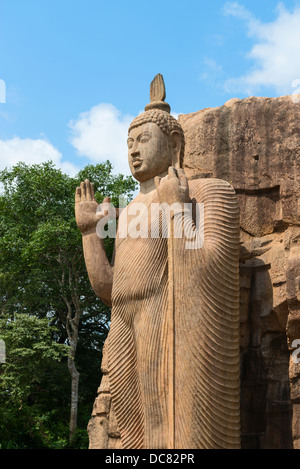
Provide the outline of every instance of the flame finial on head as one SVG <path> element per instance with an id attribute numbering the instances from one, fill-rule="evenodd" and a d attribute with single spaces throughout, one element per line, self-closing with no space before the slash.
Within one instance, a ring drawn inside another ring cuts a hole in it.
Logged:
<path id="1" fill-rule="evenodd" d="M 164 80 L 162 75 L 161 74 L 157 74 L 152 81 L 150 87 L 150 103 L 146 105 L 145 110 L 146 111 L 154 109 L 159 109 L 164 111 L 170 113 L 170 108 L 169 104 L 164 102 L 166 95 Z"/>

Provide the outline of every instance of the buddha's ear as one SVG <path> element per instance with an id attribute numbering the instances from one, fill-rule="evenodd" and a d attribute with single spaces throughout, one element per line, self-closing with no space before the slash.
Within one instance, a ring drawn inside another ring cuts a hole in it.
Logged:
<path id="1" fill-rule="evenodd" d="M 173 152 L 172 159 L 172 166 L 179 170 L 180 167 L 180 161 L 181 143 L 181 139 L 180 132 L 174 129 L 171 133 L 171 139 Z"/>

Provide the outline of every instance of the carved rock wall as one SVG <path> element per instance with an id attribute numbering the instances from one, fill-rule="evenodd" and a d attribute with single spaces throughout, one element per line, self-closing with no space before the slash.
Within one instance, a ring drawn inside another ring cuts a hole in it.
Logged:
<path id="1" fill-rule="evenodd" d="M 240 283 L 241 339 L 241 419 L 243 448 L 300 448 L 300 365 L 292 361 L 293 341 L 300 338 L 300 203 L 299 199 L 300 185 L 300 104 L 294 104 L 290 96 L 276 98 L 262 98 L 232 99 L 223 106 L 215 108 L 208 108 L 195 113 L 178 116 L 185 133 L 186 143 L 184 166 L 188 177 L 218 177 L 231 183 L 237 192 L 241 214 Z"/>
<path id="2" fill-rule="evenodd" d="M 108 377 L 107 358 L 107 340 L 103 347 L 101 368 L 102 376 L 101 383 L 97 391 L 97 396 L 95 400 L 90 421 L 87 428 L 89 435 L 89 449 L 122 449 L 121 439 L 112 402 Z"/>

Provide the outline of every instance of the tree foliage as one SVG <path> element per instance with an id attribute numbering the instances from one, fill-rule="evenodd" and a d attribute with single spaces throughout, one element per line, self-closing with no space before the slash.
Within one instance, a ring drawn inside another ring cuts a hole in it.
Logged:
<path id="1" fill-rule="evenodd" d="M 5 364 L 0 365 L 0 442 L 2 448 L 25 448 L 30 445 L 34 447 L 55 445 L 60 441 L 64 441 L 63 435 L 53 433 L 55 418 L 59 418 L 59 411 L 62 405 L 67 405 L 68 399 L 59 395 L 60 391 L 65 388 L 67 383 L 62 373 L 64 368 L 63 359 L 68 354 L 68 346 L 56 343 L 53 339 L 55 330 L 47 318 L 43 319 L 23 313 L 14 314 L 13 320 L 8 316 L 0 318 L 1 339 L 5 341 L 7 354 Z M 49 425 L 52 421 L 53 427 L 51 432 Z M 56 402 L 56 409 L 52 404 Z"/>
<path id="2" fill-rule="evenodd" d="M 0 179 L 3 189 L 0 199 L 0 338 L 5 340 L 7 351 L 6 365 L 0 365 L 0 416 L 1 426 L 0 443 L 3 447 L 12 446 L 65 447 L 67 439 L 68 419 L 66 409 L 70 410 L 70 379 L 66 364 L 71 362 L 80 374 L 79 393 L 78 435 L 82 429 L 83 437 L 77 441 L 78 446 L 86 444 L 86 426 L 100 378 L 100 365 L 102 345 L 107 333 L 110 311 L 95 295 L 90 285 L 84 262 L 81 235 L 76 224 L 74 210 L 74 198 L 75 190 L 82 180 L 89 179 L 94 185 L 96 199 L 100 204 L 105 196 L 110 196 L 117 207 L 120 194 L 130 198 L 137 185 L 131 177 L 114 176 L 110 162 L 86 166 L 74 179 L 68 176 L 50 162 L 39 165 L 26 165 L 21 163 L 14 167 L 0 172 Z M 113 240 L 105 239 L 108 255 L 112 256 Z M 6 441 L 2 440 L 2 430 L 11 426 L 11 433 L 6 432 Z M 53 431 L 53 427 L 61 428 L 61 432 Z"/>

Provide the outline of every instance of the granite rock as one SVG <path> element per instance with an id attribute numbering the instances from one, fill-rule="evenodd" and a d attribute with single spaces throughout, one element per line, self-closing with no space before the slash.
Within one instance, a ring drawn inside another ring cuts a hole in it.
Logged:
<path id="1" fill-rule="evenodd" d="M 300 430 L 300 364 L 294 363 L 295 341 L 300 338 L 300 204 L 299 200 L 300 184 L 300 105 L 294 103 L 291 96 L 275 98 L 251 97 L 242 100 L 232 99 L 220 107 L 204 109 L 198 112 L 178 116 L 185 135 L 185 147 L 184 168 L 189 179 L 204 177 L 217 177 L 230 182 L 238 195 L 241 219 L 240 236 L 241 245 L 240 250 L 241 384 L 241 420 L 243 448 L 290 448 L 299 446 Z"/>

